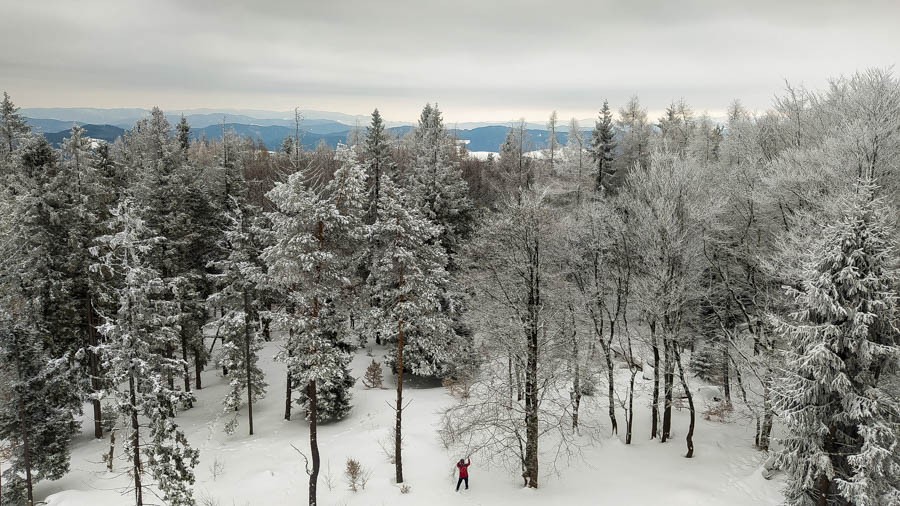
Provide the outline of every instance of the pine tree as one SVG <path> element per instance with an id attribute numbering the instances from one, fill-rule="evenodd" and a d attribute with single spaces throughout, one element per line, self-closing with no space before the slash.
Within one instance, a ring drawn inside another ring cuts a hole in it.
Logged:
<path id="1" fill-rule="evenodd" d="M 893 235 L 883 199 L 874 197 L 875 187 L 861 183 L 854 194 L 844 198 L 842 218 L 826 228 L 819 243 L 806 257 L 802 285 L 788 291 L 797 309 L 787 318 L 776 318 L 776 330 L 787 342 L 785 376 L 776 388 L 776 409 L 781 412 L 787 430 L 777 460 L 788 473 L 786 498 L 789 505 L 823 504 L 887 505 L 900 503 L 900 421 L 897 417 L 900 403 L 886 385 L 896 380 L 900 361 L 900 342 L 896 322 L 900 273 L 897 269 Z"/>
<path id="2" fill-rule="evenodd" d="M 608 188 L 616 171 L 614 167 L 614 151 L 616 146 L 612 115 L 607 101 L 604 100 L 603 106 L 599 114 L 599 118 L 592 133 L 590 148 L 590 153 L 596 169 L 596 188 L 598 192 Z"/>
<path id="3" fill-rule="evenodd" d="M 276 323 L 291 330 L 281 358 L 286 362 L 291 380 L 301 389 L 300 403 L 304 406 L 310 425 L 310 444 L 313 463 L 309 486 L 309 504 L 316 504 L 316 486 L 320 463 L 316 428 L 320 421 L 341 419 L 349 412 L 351 388 L 355 381 L 349 374 L 350 355 L 346 352 L 345 337 L 349 310 L 355 302 L 348 299 L 350 281 L 358 261 L 354 253 L 362 237 L 366 201 L 365 173 L 352 150 L 342 147 L 337 152 L 343 164 L 324 188 L 318 188 L 310 184 L 307 174 L 301 171 L 291 175 L 286 183 L 278 185 L 267 194 L 277 210 L 268 214 L 272 224 L 273 243 L 263 251 L 263 258 L 268 266 L 268 276 L 283 295 L 282 309 L 273 314 Z"/>
<path id="4" fill-rule="evenodd" d="M 276 207 L 276 211 L 268 214 L 272 224 L 272 244 L 265 249 L 263 258 L 268 267 L 268 277 L 283 298 L 284 311 L 273 315 L 278 324 L 293 331 L 282 357 L 286 362 L 292 379 L 301 390 L 300 403 L 309 411 L 306 378 L 316 376 L 318 390 L 317 421 L 340 420 L 350 411 L 350 391 L 353 381 L 349 374 L 345 324 L 349 303 L 345 285 L 351 277 L 355 260 L 355 245 L 359 244 L 365 203 L 365 173 L 352 151 L 342 147 L 337 155 L 343 159 L 342 166 L 326 186 L 319 189 L 311 185 L 305 172 L 294 173 L 285 184 L 278 185 L 267 195 Z M 335 356 L 326 365 L 341 364 L 325 371 L 316 361 L 323 360 L 306 353 L 309 345 Z"/>
<path id="5" fill-rule="evenodd" d="M 244 205 L 237 203 L 235 211 L 228 217 L 232 223 L 226 232 L 223 246 L 228 255 L 225 260 L 213 263 L 219 272 L 216 276 L 220 289 L 208 299 L 212 308 L 226 311 L 216 322 L 223 342 L 224 364 L 230 373 L 230 390 L 224 401 L 225 411 L 235 413 L 235 417 L 226 427 L 226 432 L 233 432 L 237 424 L 237 412 L 241 405 L 243 396 L 247 399 L 249 434 L 253 436 L 253 403 L 263 398 L 266 392 L 266 384 L 264 375 L 258 364 L 261 346 L 259 332 L 259 298 L 256 284 L 261 281 L 264 267 L 260 259 L 261 244 L 252 221 L 251 211 Z"/>
<path id="6" fill-rule="evenodd" d="M 395 441 L 396 483 L 403 483 L 401 448 L 403 403 L 402 398 L 404 372 L 407 368 L 416 374 L 434 374 L 434 367 L 450 360 L 456 340 L 447 338 L 453 334 L 449 319 L 441 309 L 442 286 L 447 282 L 446 255 L 436 240 L 441 230 L 422 215 L 417 206 L 411 205 L 401 190 L 388 177 L 383 179 L 383 189 L 377 221 L 368 230 L 368 243 L 376 246 L 373 251 L 373 270 L 367 280 L 375 301 L 370 323 L 383 335 L 396 336 L 396 352 L 393 365 L 398 377 L 397 386 Z M 408 362 L 407 344 L 417 357 L 428 359 Z"/>
<path id="7" fill-rule="evenodd" d="M 136 506 L 144 505 L 145 474 L 149 474 L 163 501 L 173 505 L 195 505 L 190 487 L 194 481 L 193 469 L 198 462 L 198 451 L 190 447 L 183 433 L 173 419 L 179 404 L 190 403 L 193 394 L 171 387 L 170 379 L 184 369 L 184 361 L 171 356 L 170 350 L 176 346 L 179 338 L 175 326 L 178 317 L 177 308 L 171 300 L 172 285 L 150 266 L 148 258 L 155 244 L 164 239 L 153 235 L 139 215 L 131 198 L 126 198 L 115 208 L 110 224 L 112 234 L 101 237 L 95 250 L 101 261 L 92 267 L 105 276 L 118 280 L 109 292 L 115 301 L 116 313 L 104 315 L 104 322 L 99 330 L 106 340 L 101 351 L 108 369 L 117 411 L 126 422 L 124 444 L 125 454 L 130 462 Z"/>

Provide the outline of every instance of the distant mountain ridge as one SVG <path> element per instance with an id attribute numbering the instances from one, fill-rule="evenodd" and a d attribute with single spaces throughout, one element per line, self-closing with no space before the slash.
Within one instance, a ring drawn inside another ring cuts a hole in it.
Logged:
<path id="1" fill-rule="evenodd" d="M 183 114 L 192 127 L 202 128 L 216 124 L 229 123 L 251 124 L 265 126 L 275 125 L 286 126 L 294 126 L 294 111 L 235 110 L 221 109 L 187 109 L 165 111 L 167 118 L 175 124 Z M 87 124 L 108 124 L 128 129 L 139 120 L 150 115 L 150 109 L 132 108 L 21 108 L 19 112 L 29 118 L 44 120 L 54 120 Z M 301 109 L 300 113 L 304 123 L 316 124 L 322 122 L 341 123 L 348 129 L 358 124 L 367 125 L 371 118 L 365 115 L 352 115 L 333 112 Z M 387 126 L 395 126 L 412 125 L 408 122 L 386 121 Z"/>
<path id="2" fill-rule="evenodd" d="M 286 137 L 295 136 L 295 124 L 292 112 L 279 113 L 271 111 L 214 111 L 202 109 L 179 111 L 167 114 L 167 118 L 173 126 L 179 122 L 183 114 L 191 127 L 192 139 L 222 139 L 223 129 L 232 130 L 239 135 L 263 142 L 269 150 L 279 150 Z M 137 121 L 149 115 L 149 110 L 135 109 L 49 108 L 31 109 L 23 108 L 21 112 L 35 131 L 43 133 L 51 143 L 58 145 L 67 137 L 73 124 L 81 125 L 90 137 L 111 142 L 132 128 Z M 321 141 L 334 148 L 338 143 L 346 143 L 348 136 L 356 126 L 336 120 L 351 118 L 359 122 L 359 127 L 365 129 L 368 123 L 366 117 L 316 111 L 302 111 L 304 116 L 301 122 L 301 141 L 305 149 L 314 149 Z M 467 123 L 465 128 L 449 125 L 448 132 L 465 142 L 470 151 L 498 152 L 510 129 L 509 123 L 492 124 L 478 123 Z M 549 133 L 535 123 L 526 123 L 526 143 L 529 149 L 546 149 Z M 413 129 L 411 124 L 395 124 L 389 124 L 388 132 L 398 138 Z M 565 144 L 568 138 L 567 129 L 561 125 L 557 135 L 559 143 Z M 271 115 L 281 114 L 282 117 L 257 118 L 248 114 Z M 317 118 L 312 115 L 323 115 L 331 118 Z M 583 128 L 588 137 L 590 128 Z"/>

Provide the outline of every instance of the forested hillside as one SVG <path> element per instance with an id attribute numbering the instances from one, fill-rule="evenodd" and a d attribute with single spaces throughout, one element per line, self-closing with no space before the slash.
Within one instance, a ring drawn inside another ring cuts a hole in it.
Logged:
<path id="1" fill-rule="evenodd" d="M 438 485 L 459 457 L 472 457 L 473 498 L 495 504 L 601 503 L 605 496 L 668 504 L 700 504 L 701 491 L 716 490 L 718 503 L 900 505 L 900 270 L 900 80 L 890 70 L 874 69 L 835 79 L 823 90 L 789 87 L 778 92 L 770 110 L 751 112 L 735 99 L 723 124 L 675 99 L 660 118 L 651 118 L 637 96 L 622 104 L 603 103 L 594 126 L 559 120 L 554 111 L 536 147 L 524 120 L 504 130 L 496 156 L 475 159 L 447 126 L 437 105 L 425 104 L 415 128 L 391 133 L 377 109 L 366 126 L 333 147 L 280 134 L 276 150 L 255 135 L 279 125 L 200 136 L 185 117 L 173 124 L 158 107 L 112 142 L 91 142 L 84 128 L 75 125 L 58 146 L 31 128 L 5 92 L 0 113 L 0 504 L 223 504 L 299 504 L 426 504 L 456 500 Z M 578 489 L 547 486 L 572 475 Z M 378 429 L 380 452 L 362 450 Z M 237 474 L 263 461 L 269 473 Z M 661 485 L 655 490 L 640 490 L 642 480 Z M 605 487 L 591 490 L 593 472 Z M 230 471 L 220 488 L 209 485 Z"/>

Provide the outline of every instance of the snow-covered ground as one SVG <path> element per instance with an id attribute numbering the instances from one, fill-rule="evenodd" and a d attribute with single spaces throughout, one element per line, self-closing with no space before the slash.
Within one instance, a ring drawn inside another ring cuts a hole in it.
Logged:
<path id="1" fill-rule="evenodd" d="M 395 394 L 387 380 L 383 390 L 368 390 L 358 381 L 355 387 L 352 414 L 341 422 L 320 426 L 319 439 L 323 470 L 319 479 L 319 505 L 437 505 L 464 504 L 502 506 L 615 504 L 620 505 L 772 505 L 781 503 L 780 480 L 767 481 L 761 477 L 763 454 L 752 449 L 753 431 L 750 420 L 708 421 L 698 415 L 694 459 L 684 459 L 684 435 L 688 422 L 686 409 L 674 413 L 672 442 L 664 444 L 649 440 L 649 409 L 644 395 L 636 399 L 635 443 L 627 447 L 619 437 L 604 437 L 584 449 L 581 456 L 559 463 L 556 473 L 543 464 L 541 489 L 525 490 L 517 474 L 496 465 L 487 465 L 483 455 L 472 454 L 470 490 L 455 493 L 454 462 L 463 456 L 444 450 L 437 434 L 443 409 L 455 401 L 443 387 L 408 388 L 404 395 L 412 402 L 404 412 L 404 474 L 411 491 L 405 495 L 393 481 L 394 471 L 383 450 L 393 424 L 393 410 L 388 406 Z M 285 383 L 283 365 L 272 360 L 279 344 L 273 341 L 264 348 L 261 361 L 269 382 L 268 397 L 254 406 L 256 435 L 248 437 L 245 412 L 235 435 L 226 435 L 223 428 L 230 417 L 222 412 L 221 399 L 225 396 L 227 383 L 220 373 L 212 368 L 204 373 L 204 384 L 195 407 L 179 415 L 179 423 L 201 455 L 195 490 L 199 505 L 243 506 L 254 505 L 274 506 L 306 504 L 307 482 L 303 459 L 291 445 L 308 450 L 308 430 L 301 414 L 295 408 L 294 421 L 282 420 Z M 117 460 L 115 472 L 107 472 L 100 456 L 109 449 L 108 439 L 93 440 L 90 425 L 85 425 L 73 448 L 72 471 L 60 481 L 39 483 L 35 494 L 52 506 L 120 506 L 132 503 L 132 495 L 121 492 L 130 483 L 123 463 Z M 351 492 L 342 473 L 347 459 L 353 457 L 372 472 L 364 491 Z M 604 435 L 608 433 L 604 396 L 585 398 L 593 424 L 599 424 Z M 360 378 L 371 359 L 363 350 L 353 359 L 354 375 Z M 650 383 L 638 376 L 637 380 L 644 388 Z M 621 409 L 619 426 L 625 425 Z M 544 450 L 554 451 L 549 441 Z"/>

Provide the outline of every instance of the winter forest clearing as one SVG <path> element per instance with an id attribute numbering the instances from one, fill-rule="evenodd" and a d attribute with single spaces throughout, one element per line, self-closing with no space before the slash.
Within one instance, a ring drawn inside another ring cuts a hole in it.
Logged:
<path id="1" fill-rule="evenodd" d="M 439 106 L 426 103 L 414 128 L 400 136 L 388 131 L 378 109 L 338 147 L 303 148 L 300 116 L 278 151 L 224 128 L 221 139 L 194 139 L 186 117 L 173 125 L 158 107 L 113 142 L 93 140 L 76 124 L 58 147 L 30 127 L 6 92 L 0 110 L 0 444 L 2 505 L 64 505 L 497 504 L 845 504 L 883 506 L 900 504 L 900 346 L 898 329 L 900 162 L 900 82 L 890 69 L 874 69 L 836 78 L 823 90 L 786 86 L 768 111 L 752 112 L 735 100 L 721 122 L 676 99 L 659 118 L 650 118 L 636 95 L 615 110 L 606 101 L 587 134 L 574 118 L 564 129 L 554 111 L 547 122 L 544 146 L 531 146 L 524 119 L 511 126 L 496 156 L 473 157 L 447 129 Z M 471 457 L 471 489 L 456 491 L 459 459 Z"/>
<path id="2" fill-rule="evenodd" d="M 675 438 L 679 441 L 664 445 L 648 439 L 650 425 L 646 410 L 636 413 L 636 429 L 642 435 L 629 449 L 619 439 L 609 439 L 608 424 L 601 424 L 597 437 L 583 436 L 581 454 L 562 458 L 538 491 L 524 491 L 512 472 L 483 452 L 472 453 L 470 490 L 455 494 L 454 463 L 462 451 L 445 449 L 435 432 L 441 426 L 441 412 L 456 401 L 443 387 L 431 385 L 415 386 L 406 391 L 411 403 L 405 414 L 408 439 L 404 458 L 413 463 L 404 473 L 412 491 L 403 495 L 394 481 L 394 470 L 386 454 L 394 419 L 385 403 L 392 400 L 394 383 L 385 381 L 385 389 L 367 389 L 359 380 L 353 389 L 354 407 L 347 419 L 319 428 L 319 443 L 322 449 L 319 502 L 326 505 L 435 504 L 531 505 L 546 504 L 594 504 L 602 490 L 604 500 L 627 504 L 648 504 L 662 500 L 674 505 L 720 504 L 741 505 L 779 504 L 781 480 L 766 481 L 760 474 L 761 454 L 752 448 L 752 428 L 741 422 L 701 421 L 697 439 L 698 455 L 684 471 L 670 472 L 683 463 L 683 448 L 680 443 L 688 422 L 685 409 L 675 411 Z M 304 424 L 282 420 L 283 401 L 271 394 L 254 406 L 256 435 L 248 438 L 244 431 L 228 436 L 223 429 L 231 416 L 217 409 L 228 388 L 220 370 L 205 373 L 203 390 L 197 392 L 197 407 L 178 417 L 191 445 L 201 451 L 194 488 L 199 504 L 246 505 L 292 505 L 302 501 L 307 485 L 303 459 L 289 444 L 302 448 L 309 435 Z M 48 505 L 87 506 L 112 506 L 126 503 L 119 490 L 127 486 L 128 476 L 107 472 L 100 456 L 109 450 L 107 441 L 96 440 L 86 424 L 73 445 L 73 469 L 62 481 L 41 483 L 37 495 L 48 496 Z M 261 366 L 268 378 L 282 378 L 281 383 L 273 381 L 269 388 L 280 393 L 284 388 L 282 365 L 273 359 L 278 347 L 274 342 L 261 349 Z M 344 471 L 348 457 L 359 461 L 369 474 L 364 490 L 351 491 Z M 354 356 L 351 375 L 361 378 L 372 359 L 363 350 Z M 584 403 L 585 416 L 598 418 L 606 413 L 600 399 Z M 651 381 L 639 380 L 640 402 L 647 405 Z M 384 350 L 376 347 L 374 353 L 379 361 Z M 647 488 L 649 481 L 661 485 Z"/>

